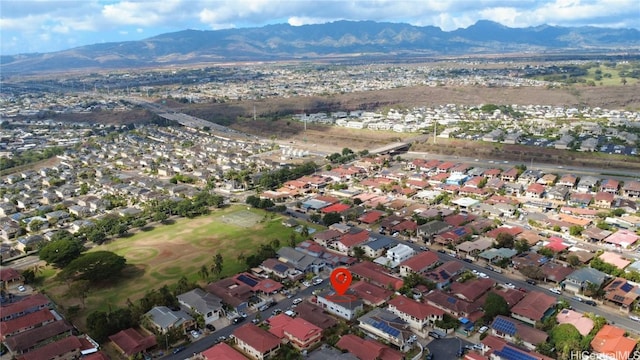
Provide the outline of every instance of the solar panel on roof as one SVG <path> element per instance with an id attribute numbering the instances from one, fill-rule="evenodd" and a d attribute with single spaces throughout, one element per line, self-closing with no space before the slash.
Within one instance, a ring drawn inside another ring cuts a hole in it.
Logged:
<path id="1" fill-rule="evenodd" d="M 517 331 L 514 323 L 511 322 L 503 318 L 496 318 L 492 324 L 492 328 L 499 332 L 511 335 L 515 335 Z"/>
<path id="2" fill-rule="evenodd" d="M 536 360 L 537 358 L 530 355 L 524 352 L 508 346 L 504 346 L 502 350 L 494 351 L 494 354 L 500 358 L 506 360 Z"/>
<path id="3" fill-rule="evenodd" d="M 623 302 L 625 299 L 625 297 L 618 295 L 614 295 L 613 298 L 613 300 L 619 302 Z"/>
<path id="4" fill-rule="evenodd" d="M 441 278 L 446 280 L 447 279 L 450 277 L 448 273 L 446 271 L 442 270 L 439 273 L 439 274 Z"/>
<path id="5" fill-rule="evenodd" d="M 625 292 L 628 292 L 632 290 L 633 289 L 633 285 L 632 285 L 627 282 L 625 282 L 625 284 L 620 287 L 621 290 Z"/>
<path id="6" fill-rule="evenodd" d="M 278 264 L 274 266 L 274 270 L 275 270 L 282 273 L 286 272 L 288 268 L 286 265 L 282 264 Z"/>
<path id="7" fill-rule="evenodd" d="M 243 274 L 240 274 L 237 279 L 242 282 L 246 284 L 251 287 L 253 287 L 257 285 L 258 283 L 259 282 Z"/>
<path id="8" fill-rule="evenodd" d="M 447 300 L 448 302 L 453 304 L 457 302 L 457 300 L 456 299 L 452 297 L 448 297 Z"/>
<path id="9" fill-rule="evenodd" d="M 463 228 L 458 228 L 453 231 L 456 235 L 461 236 L 463 236 L 466 232 L 467 231 Z"/>

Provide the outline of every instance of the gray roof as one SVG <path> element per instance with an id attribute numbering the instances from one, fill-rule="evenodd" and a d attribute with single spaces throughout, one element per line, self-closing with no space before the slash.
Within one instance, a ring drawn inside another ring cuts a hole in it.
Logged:
<path id="1" fill-rule="evenodd" d="M 508 259 L 516 255 L 517 251 L 513 249 L 503 248 L 495 249 L 497 248 L 491 248 L 479 254 L 480 255 L 478 256 L 491 261 L 496 258 L 504 258 Z"/>
<path id="2" fill-rule="evenodd" d="M 388 334 L 388 335 L 397 339 L 401 342 L 405 342 L 412 334 L 407 323 L 395 314 L 385 309 L 376 308 L 368 313 L 358 318 L 359 323 L 367 324 Z M 388 329 L 390 331 L 384 331 Z"/>
<path id="3" fill-rule="evenodd" d="M 363 247 L 365 246 L 375 251 L 381 249 L 385 248 L 389 248 L 396 243 L 395 241 L 387 237 L 379 237 L 374 240 L 367 242 L 362 245 Z M 372 235 L 373 238 L 376 235 Z"/>
<path id="4" fill-rule="evenodd" d="M 574 282 L 582 284 L 586 282 L 596 285 L 601 285 L 607 277 L 607 274 L 598 270 L 588 267 L 578 269 L 571 274 L 567 276 L 566 280 L 571 280 Z"/>
<path id="5" fill-rule="evenodd" d="M 200 314 L 205 315 L 209 312 L 214 312 L 220 310 L 222 307 L 222 300 L 218 297 L 201 289 L 197 288 L 185 293 L 181 294 L 177 296 L 179 302 L 187 306 L 191 309 L 195 311 Z"/>
<path id="6" fill-rule="evenodd" d="M 320 259 L 306 254 L 290 247 L 283 247 L 277 251 L 277 255 L 282 258 L 288 263 L 294 266 L 298 270 L 302 271 L 306 271 L 312 264 L 316 264 L 320 265 L 324 262 Z"/>
<path id="7" fill-rule="evenodd" d="M 450 228 L 450 225 L 442 221 L 436 220 L 434 220 L 429 222 L 418 227 L 418 232 L 425 235 L 430 236 L 437 234 L 446 230 Z"/>
<path id="8" fill-rule="evenodd" d="M 156 306 L 146 313 L 153 322 L 159 327 L 163 329 L 168 329 L 173 327 L 182 325 L 184 322 L 193 320 L 193 318 L 185 312 L 181 310 L 175 311 L 170 310 L 167 306 Z"/>
<path id="9" fill-rule="evenodd" d="M 310 353 L 307 359 L 310 360 L 324 360 L 328 359 L 337 360 L 359 360 L 356 356 L 349 353 L 342 353 L 342 351 L 336 349 L 325 344 L 324 344 L 319 348 Z"/>

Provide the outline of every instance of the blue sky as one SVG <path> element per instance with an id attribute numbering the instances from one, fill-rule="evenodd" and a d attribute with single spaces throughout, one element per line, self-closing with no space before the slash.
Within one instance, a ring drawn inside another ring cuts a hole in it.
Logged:
<path id="1" fill-rule="evenodd" d="M 546 24 L 564 26 L 592 25 L 592 26 L 640 29 L 640 0 L 385 0 L 161 0 L 0 0 L 0 55 L 10 55 L 24 53 L 57 51 L 83 45 L 106 42 L 138 40 L 164 33 L 188 29 L 210 30 L 228 28 L 254 27 L 277 23 L 288 23 L 294 26 L 343 20 L 365 20 L 403 22 L 419 26 L 433 25 L 448 31 L 469 26 L 481 19 L 492 20 L 511 27 L 525 27 Z"/>

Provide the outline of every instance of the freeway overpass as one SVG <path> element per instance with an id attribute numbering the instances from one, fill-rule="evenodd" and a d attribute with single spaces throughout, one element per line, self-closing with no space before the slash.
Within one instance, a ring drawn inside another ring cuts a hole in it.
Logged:
<path id="1" fill-rule="evenodd" d="M 407 151 L 410 147 L 411 144 L 407 142 L 394 142 L 375 149 L 370 150 L 369 153 L 378 155 L 389 154 L 393 153 L 397 151 Z"/>

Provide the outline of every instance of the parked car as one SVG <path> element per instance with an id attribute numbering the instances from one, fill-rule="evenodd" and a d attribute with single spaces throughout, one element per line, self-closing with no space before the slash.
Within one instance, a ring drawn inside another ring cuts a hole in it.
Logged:
<path id="1" fill-rule="evenodd" d="M 208 330 L 212 332 L 213 332 L 217 329 L 211 324 L 207 324 L 206 323 L 205 328 Z"/>
<path id="2" fill-rule="evenodd" d="M 481 334 L 486 333 L 484 332 L 488 331 L 489 328 L 487 326 L 483 326 L 479 329 L 478 333 Z"/>
<path id="3" fill-rule="evenodd" d="M 537 285 L 537 282 L 535 280 L 529 279 L 525 281 L 527 282 L 527 283 L 531 285 Z"/>
<path id="4" fill-rule="evenodd" d="M 324 280 L 319 278 L 314 280 L 313 281 L 313 285 L 318 285 L 322 283 L 323 281 Z"/>
<path id="5" fill-rule="evenodd" d="M 516 289 L 516 286 L 514 284 L 507 282 L 509 283 L 505 283 L 504 286 L 510 289 Z"/>
<path id="6" fill-rule="evenodd" d="M 583 299 L 577 296 L 575 296 L 571 298 L 573 300 L 579 302 L 583 302 Z"/>
<path id="7" fill-rule="evenodd" d="M 423 246 L 422 245 L 419 249 L 422 251 L 427 251 L 427 248 Z"/>
<path id="8" fill-rule="evenodd" d="M 244 318 L 248 317 L 247 316 L 247 314 L 243 312 L 240 312 L 239 315 Z"/>
<path id="9" fill-rule="evenodd" d="M 245 320 L 245 318 L 240 316 L 241 317 L 237 317 L 232 320 L 233 324 L 238 324 L 243 321 Z"/>
<path id="10" fill-rule="evenodd" d="M 303 282 L 303 285 L 307 287 L 310 287 L 311 285 L 311 283 L 307 281 Z"/>
<path id="11" fill-rule="evenodd" d="M 591 306 L 597 306 L 597 303 L 595 301 L 591 300 L 585 300 L 584 303 Z"/>
<path id="12" fill-rule="evenodd" d="M 293 300 L 292 303 L 296 305 L 302 302 L 304 300 L 301 298 L 297 298 Z"/>
<path id="13" fill-rule="evenodd" d="M 630 319 L 634 321 L 640 322 L 640 317 L 639 317 L 635 315 L 630 315 L 629 318 Z"/>
<path id="14" fill-rule="evenodd" d="M 176 354 L 186 349 L 185 346 L 180 346 L 176 348 L 171 352 L 174 354 Z"/>
<path id="15" fill-rule="evenodd" d="M 193 338 L 196 339 L 200 337 L 200 332 L 197 330 L 191 330 L 191 332 L 190 333 Z"/>
<path id="16" fill-rule="evenodd" d="M 550 289 L 549 290 L 549 291 L 555 294 L 561 295 L 562 293 L 562 292 L 560 289 L 556 288 L 552 288 Z"/>
<path id="17" fill-rule="evenodd" d="M 25 292 L 26 290 L 25 286 L 21 285 L 19 287 L 18 285 L 18 290 L 21 292 Z"/>

